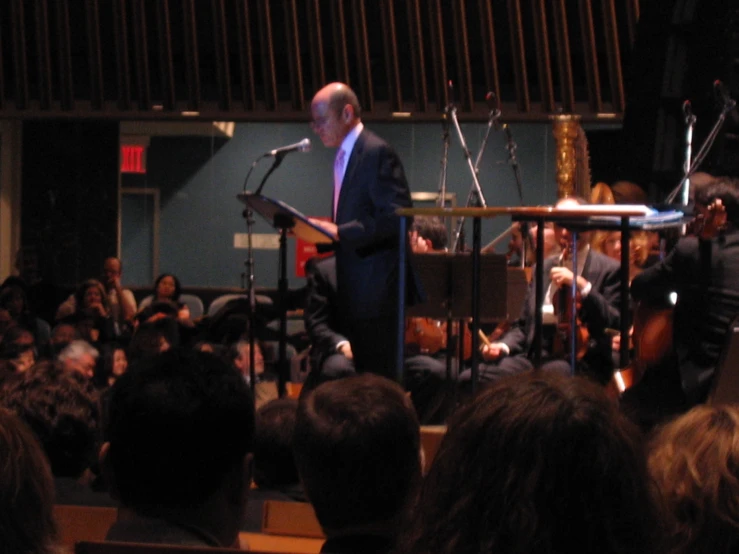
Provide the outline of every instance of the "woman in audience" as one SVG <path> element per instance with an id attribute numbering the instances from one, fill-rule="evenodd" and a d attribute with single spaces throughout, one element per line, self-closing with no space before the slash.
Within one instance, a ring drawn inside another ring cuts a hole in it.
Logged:
<path id="1" fill-rule="evenodd" d="M 400 541 L 397 552 L 409 554 L 554 553 L 658 553 L 659 510 L 650 490 L 645 457 L 637 428 L 627 421 L 597 385 L 578 377 L 566 377 L 550 372 L 530 372 L 498 381 L 456 412 L 426 479 L 411 524 Z"/>
<path id="2" fill-rule="evenodd" d="M 701 405 L 662 427 L 653 439 L 648 460 L 649 470 L 661 493 L 667 508 L 669 548 L 666 552 L 683 554 L 706 553 L 727 553 L 739 551 L 739 406 L 709 406 Z"/>
<path id="3" fill-rule="evenodd" d="M 32 433 L 17 417 L 4 409 L 0 409 L 0 539 L 2 552 L 17 554 L 51 554 L 59 551 L 56 545 L 56 531 L 52 511 L 54 500 L 54 486 L 49 466 L 42 450 Z"/>
<path id="4" fill-rule="evenodd" d="M 75 323 L 81 337 L 92 344 L 105 343 L 115 339 L 115 325 L 105 289 L 101 282 L 95 279 L 88 279 L 81 284 L 75 293 L 76 306 L 75 313 L 70 317 Z"/>
<path id="5" fill-rule="evenodd" d="M 127 371 L 128 365 L 128 360 L 126 350 L 119 343 L 111 343 L 103 348 L 101 357 L 98 361 L 98 370 L 95 377 L 95 384 L 100 388 L 111 386 Z"/>

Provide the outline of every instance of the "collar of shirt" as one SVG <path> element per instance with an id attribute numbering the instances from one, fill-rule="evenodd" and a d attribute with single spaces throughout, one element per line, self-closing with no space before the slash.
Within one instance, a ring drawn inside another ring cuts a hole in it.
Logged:
<path id="1" fill-rule="evenodd" d="M 361 120 L 355 127 L 351 129 L 342 142 L 339 150 L 344 150 L 344 162 L 340 177 L 342 181 L 350 157 L 354 146 L 363 129 L 363 125 Z"/>

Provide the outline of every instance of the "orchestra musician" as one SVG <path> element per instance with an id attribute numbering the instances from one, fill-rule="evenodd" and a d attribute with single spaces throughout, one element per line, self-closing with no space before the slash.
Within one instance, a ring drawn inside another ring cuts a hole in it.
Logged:
<path id="1" fill-rule="evenodd" d="M 703 217 L 710 220 L 719 208 L 725 213 L 726 223 L 718 226 L 717 232 L 683 237 L 664 260 L 646 269 L 634 278 L 631 285 L 631 294 L 634 300 L 645 302 L 662 301 L 669 293 L 676 292 L 677 296 L 673 317 L 673 353 L 659 366 L 648 369 L 639 383 L 624 393 L 621 400 L 626 410 L 644 426 L 649 427 L 660 421 L 706 400 L 730 321 L 739 313 L 739 179 L 722 178 L 695 191 L 696 209 L 702 212 Z"/>
<path id="2" fill-rule="evenodd" d="M 570 362 L 567 353 L 556 352 L 554 348 L 557 323 L 553 315 L 553 300 L 562 286 L 569 290 L 575 277 L 579 296 L 578 322 L 572 325 L 572 332 L 587 329 L 589 335 L 584 346 L 584 354 L 578 359 L 578 369 L 603 383 L 609 380 L 613 372 L 610 339 L 606 332 L 607 328 L 619 329 L 620 319 L 618 304 L 620 296 L 619 264 L 605 255 L 592 251 L 589 244 L 590 232 L 582 232 L 578 238 L 578 267 L 573 273 L 571 256 L 555 255 L 545 259 L 543 268 L 545 299 L 543 309 L 544 317 L 542 369 L 570 374 Z M 483 362 L 478 370 L 481 384 L 491 383 L 507 375 L 519 373 L 533 369 L 531 358 L 534 334 L 535 304 L 535 278 L 530 285 L 520 317 L 506 333 L 497 341 L 482 347 Z M 555 225 L 555 233 L 559 244 L 564 252 L 570 252 L 572 245 L 572 235 L 568 230 Z M 567 197 L 557 202 L 557 207 L 565 208 L 588 203 L 577 197 Z M 464 388 L 469 381 L 472 373 L 468 370 L 459 375 Z M 568 262 L 561 263 L 564 257 L 570 259 L 568 268 Z"/>
<path id="3" fill-rule="evenodd" d="M 363 371 L 356 363 L 356 354 L 353 340 L 346 331 L 346 323 L 342 316 L 341 299 L 337 292 L 336 258 L 332 256 L 324 259 L 313 258 L 306 263 L 306 272 L 308 279 L 308 295 L 304 311 L 305 324 L 311 341 L 311 370 L 302 389 L 306 393 L 325 382 L 350 376 Z M 446 367 L 444 363 L 428 355 L 407 352 L 404 362 L 405 386 L 411 393 L 411 398 L 422 423 L 434 424 L 443 423 L 447 409 L 446 380 Z"/>

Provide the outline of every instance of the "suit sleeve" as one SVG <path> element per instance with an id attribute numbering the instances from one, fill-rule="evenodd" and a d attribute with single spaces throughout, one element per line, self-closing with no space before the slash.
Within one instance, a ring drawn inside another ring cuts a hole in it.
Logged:
<path id="1" fill-rule="evenodd" d="M 591 336 L 601 336 L 606 328 L 618 329 L 620 325 L 620 316 L 619 305 L 621 286 L 619 267 L 606 267 L 597 288 L 594 286 L 588 296 L 583 299 L 580 314 L 581 321 L 586 325 Z"/>
<path id="2" fill-rule="evenodd" d="M 305 324 L 312 344 L 323 356 L 334 352 L 337 344 L 347 339 L 333 328 L 336 324 L 336 318 L 330 299 L 333 293 L 331 284 L 321 269 L 317 269 L 309 275 L 308 282 L 309 291 L 304 314 Z"/>

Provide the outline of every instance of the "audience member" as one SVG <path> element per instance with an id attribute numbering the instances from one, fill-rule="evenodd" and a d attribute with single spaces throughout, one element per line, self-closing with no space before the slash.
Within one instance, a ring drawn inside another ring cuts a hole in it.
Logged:
<path id="1" fill-rule="evenodd" d="M 397 552 L 411 554 L 494 553 L 498 554 L 543 552 L 565 554 L 658 553 L 660 522 L 656 499 L 651 495 L 645 457 L 638 430 L 620 414 L 599 386 L 579 377 L 567 377 L 549 372 L 530 372 L 503 379 L 486 389 L 455 413 L 424 483 L 410 526 L 402 537 Z"/>
<path id="2" fill-rule="evenodd" d="M 65 370 L 78 373 L 88 380 L 93 379 L 97 362 L 99 355 L 99 351 L 87 342 L 83 340 L 74 340 L 61 351 L 57 358 Z"/>
<path id="3" fill-rule="evenodd" d="M 111 343 L 103 347 L 101 360 L 99 360 L 95 377 L 95 385 L 100 388 L 105 388 L 114 384 L 116 380 L 122 376 L 126 371 L 128 366 L 128 359 L 125 350 L 122 345 L 115 343 Z"/>
<path id="4" fill-rule="evenodd" d="M 49 324 L 32 313 L 29 307 L 24 289 L 20 286 L 16 285 L 3 286 L 0 292 L 0 308 L 7 310 L 17 325 L 24 327 L 32 332 L 34 336 L 35 344 L 41 349 L 45 349 L 49 342 L 51 331 Z"/>
<path id="5" fill-rule="evenodd" d="M 11 554 L 53 554 L 59 551 L 56 542 L 56 530 L 53 516 L 54 490 L 51 474 L 48 463 L 41 448 L 31 432 L 16 416 L 4 409 L 0 409 L 0 552 Z"/>
<path id="6" fill-rule="evenodd" d="M 669 545 L 667 552 L 685 554 L 738 552 L 739 546 L 739 408 L 735 406 L 703 406 L 698 406 L 659 429 L 652 441 L 648 462 L 649 470 L 664 500 L 667 510 Z"/>
<path id="7" fill-rule="evenodd" d="M 328 539 L 320 552 L 335 553 L 382 553 L 391 550 L 397 531 L 401 529 L 409 508 L 413 505 L 421 478 L 420 429 L 412 404 L 399 384 L 374 374 L 367 373 L 322 384 L 306 394 L 299 404 L 293 440 L 296 464 L 307 496 Z"/>
<path id="8" fill-rule="evenodd" d="M 56 355 L 73 341 L 81 339 L 76 327 L 71 323 L 60 322 L 56 324 L 52 330 L 50 342 L 52 355 Z"/>
<path id="9" fill-rule="evenodd" d="M 57 314 L 57 321 L 73 322 L 81 336 L 90 343 L 103 343 L 115 339 L 115 323 L 105 289 L 101 282 L 95 279 L 88 279 L 80 285 L 75 293 L 74 312 L 67 315 L 66 309 L 60 308 Z"/>
<path id="10" fill-rule="evenodd" d="M 254 482 L 257 487 L 250 492 L 246 518 L 242 530 L 257 532 L 261 530 L 262 511 L 265 500 L 299 501 L 307 501 L 301 485 L 293 454 L 293 437 L 298 403 L 296 399 L 284 398 L 273 400 L 258 409 L 256 416 L 256 428 L 254 446 Z"/>
<path id="11" fill-rule="evenodd" d="M 213 355 L 185 350 L 173 349 L 159 355 L 144 359 L 121 377 L 111 389 L 104 435 L 107 441 L 101 449 L 101 462 L 114 494 L 120 501 L 127 514 L 111 527 L 106 539 L 112 541 L 211 546 L 233 546 L 245 513 L 245 504 L 251 478 L 251 456 L 254 434 L 254 418 L 253 403 L 246 384 L 239 374 Z"/>
<path id="12" fill-rule="evenodd" d="M 121 287 L 122 263 L 117 257 L 109 257 L 104 261 L 101 278 L 101 283 L 108 308 L 115 325 L 115 336 L 126 334 L 136 312 L 136 300 L 131 290 Z M 78 311 L 77 307 L 79 298 L 74 294 L 58 307 L 56 319 L 60 320 L 72 315 Z"/>
<path id="13" fill-rule="evenodd" d="M 95 463 L 98 445 L 99 410 L 96 396 L 93 392 L 88 381 L 78 374 L 66 371 L 59 362 L 44 361 L 36 365 L 7 387 L 2 398 L 2 404 L 21 418 L 32 430 L 41 444 L 50 462 L 56 490 L 56 501 L 60 504 L 73 504 L 111 506 L 115 504 L 107 494 L 93 492 L 88 485 L 90 475 L 86 472 Z"/>
<path id="14" fill-rule="evenodd" d="M 251 382 L 250 361 L 250 344 L 248 339 L 240 339 L 230 347 L 228 354 L 228 358 L 233 366 L 241 373 L 247 383 L 251 387 L 255 402 L 255 406 L 257 410 L 271 401 L 277 399 L 279 395 L 277 385 L 276 376 L 269 372 L 265 372 L 265 364 L 262 345 L 259 341 L 255 341 L 254 366 L 256 381 L 253 387 Z"/>
<path id="15" fill-rule="evenodd" d="M 27 329 L 16 325 L 6 331 L 0 343 L 0 360 L 2 360 L 10 372 L 18 374 L 25 372 L 36 362 L 36 357 L 35 342 L 33 334 Z"/>

